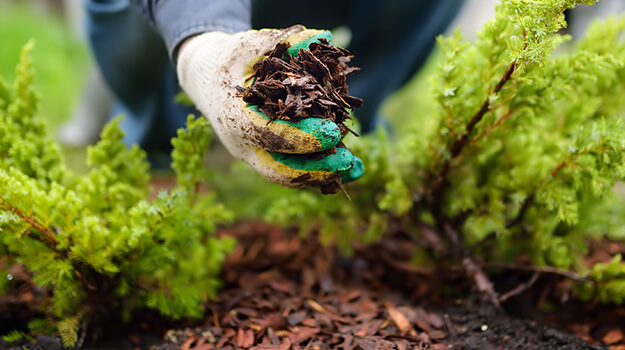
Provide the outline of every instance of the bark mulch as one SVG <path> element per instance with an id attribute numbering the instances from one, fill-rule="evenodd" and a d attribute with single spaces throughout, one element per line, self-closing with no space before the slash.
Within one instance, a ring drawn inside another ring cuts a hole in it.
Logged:
<path id="1" fill-rule="evenodd" d="M 457 283 L 459 291 L 446 291 L 439 272 L 413 268 L 407 261 L 415 243 L 406 237 L 391 237 L 371 247 L 358 247 L 353 256 L 347 258 L 338 253 L 336 249 L 320 246 L 316 237 L 301 239 L 292 231 L 269 226 L 258 222 L 248 222 L 222 233 L 236 236 L 241 244 L 228 260 L 223 273 L 227 286 L 208 307 L 210 311 L 202 326 L 167 331 L 164 343 L 153 348 L 161 350 L 255 349 L 259 350 L 316 349 L 366 350 L 381 349 L 478 349 L 483 350 L 528 349 L 625 349 L 622 331 L 625 320 L 623 309 L 593 307 L 593 313 L 601 319 L 595 320 L 586 316 L 589 312 L 586 305 L 556 306 L 570 311 L 545 314 L 537 311 L 532 295 L 521 295 L 511 299 L 504 305 L 510 312 L 503 312 L 475 297 L 454 301 L 453 294 L 465 295 L 468 291 L 461 281 Z M 534 318 L 517 318 L 509 313 L 523 313 Z"/>

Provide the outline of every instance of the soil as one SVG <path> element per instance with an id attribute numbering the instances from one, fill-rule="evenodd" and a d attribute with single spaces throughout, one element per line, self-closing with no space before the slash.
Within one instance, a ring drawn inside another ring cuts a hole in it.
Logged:
<path id="1" fill-rule="evenodd" d="M 328 349 L 357 350 L 390 349 L 461 349 L 465 350 L 546 349 L 625 349 L 623 334 L 625 322 L 625 308 L 554 301 L 556 286 L 566 284 L 564 279 L 554 281 L 554 276 L 537 281 L 533 288 L 506 301 L 501 311 L 472 293 L 471 284 L 460 274 L 412 267 L 407 258 L 416 243 L 406 236 L 390 236 L 373 246 L 357 246 L 353 254 L 347 257 L 331 246 L 321 246 L 313 235 L 303 239 L 297 236 L 295 229 L 283 229 L 258 222 L 244 222 L 229 228 L 223 228 L 220 234 L 238 237 L 240 244 L 227 260 L 222 273 L 225 286 L 215 299 L 206 306 L 206 318 L 197 322 L 168 323 L 151 312 L 140 313 L 133 324 L 114 329 L 115 321 L 91 326 L 83 349 L 161 349 L 203 350 L 212 349 Z M 11 299 L 14 313 L 17 305 L 28 310 L 34 288 L 25 280 L 19 291 L 0 307 L 0 315 L 6 320 L 7 302 Z M 529 277 L 520 273 L 494 276 L 496 290 L 506 290 Z M 41 348 L 60 349 L 59 344 L 47 339 L 37 339 L 51 345 Z M 15 271 L 18 276 L 25 272 Z"/>

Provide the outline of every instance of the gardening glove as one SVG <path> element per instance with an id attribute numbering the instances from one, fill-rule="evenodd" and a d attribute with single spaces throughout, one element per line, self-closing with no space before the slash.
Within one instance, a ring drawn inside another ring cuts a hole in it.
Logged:
<path id="1" fill-rule="evenodd" d="M 198 108 L 210 121 L 215 132 L 232 155 L 248 163 L 269 181 L 288 187 L 322 186 L 341 178 L 345 182 L 357 179 L 363 172 L 362 162 L 345 148 L 337 148 L 337 152 L 319 159 L 312 154 L 335 147 L 341 139 L 339 127 L 331 121 L 318 118 L 309 118 L 294 122 L 279 120 L 271 121 L 254 106 L 249 106 L 237 94 L 236 86 L 251 86 L 254 63 L 265 58 L 264 54 L 273 49 L 277 43 L 285 41 L 291 45 L 288 52 L 295 56 L 301 48 L 308 49 L 309 44 L 321 38 L 331 39 L 331 32 L 307 29 L 301 25 L 280 30 L 254 30 L 232 34 L 220 32 L 208 32 L 191 39 L 180 50 L 178 55 L 177 70 L 181 86 Z"/>

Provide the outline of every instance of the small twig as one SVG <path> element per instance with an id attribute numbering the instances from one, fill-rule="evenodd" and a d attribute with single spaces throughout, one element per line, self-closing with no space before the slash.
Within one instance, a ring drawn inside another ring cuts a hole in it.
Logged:
<path id="1" fill-rule="evenodd" d="M 387 339 L 401 339 L 410 341 L 416 343 L 422 342 L 423 340 L 421 337 L 417 336 L 408 335 L 396 334 L 388 334 L 384 336 Z"/>
<path id="2" fill-rule="evenodd" d="M 535 271 L 529 281 L 525 283 L 521 283 L 514 288 L 508 292 L 502 295 L 499 299 L 502 303 L 503 302 L 512 297 L 522 293 L 532 287 L 538 279 L 541 274 L 541 272 L 537 271 Z"/>
<path id="3" fill-rule="evenodd" d="M 314 341 L 317 340 L 317 337 L 313 337 L 310 341 L 306 346 L 304 349 L 305 350 L 309 350 L 311 347 Z"/>
<path id="4" fill-rule="evenodd" d="M 218 328 L 222 328 L 221 327 L 219 319 L 219 316 L 217 311 L 212 303 L 208 303 L 207 305 L 212 314 L 214 326 Z"/>
<path id="5" fill-rule="evenodd" d="M 350 132 L 357 137 L 361 136 L 356 132 L 350 128 L 348 127 L 344 124 L 342 126 L 348 131 Z"/>
<path id="6" fill-rule="evenodd" d="M 512 113 L 511 110 L 509 110 L 503 115 L 492 125 L 482 134 L 474 139 L 473 142 L 474 142 L 478 141 L 487 136 L 488 136 L 499 126 L 506 120 L 510 117 Z"/>
<path id="7" fill-rule="evenodd" d="M 511 270 L 526 271 L 537 272 L 547 274 L 552 274 L 562 276 L 578 282 L 596 282 L 596 280 L 588 276 L 583 276 L 570 271 L 565 270 L 553 267 L 546 266 L 542 267 L 541 266 L 525 265 L 518 265 L 498 263 L 483 263 L 480 267 L 491 269 L 502 269 Z"/>
<path id="8" fill-rule="evenodd" d="M 456 255 L 462 257 L 462 264 L 466 273 L 474 282 L 479 292 L 485 295 L 492 303 L 495 307 L 500 308 L 499 298 L 493 287 L 492 283 L 480 266 L 476 264 L 469 254 L 469 249 L 463 245 L 459 235 L 448 222 L 441 216 L 436 219 L 438 220 L 444 220 L 438 224 L 443 227 L 443 230 L 451 244 L 452 244 L 452 248 Z"/>
<path id="9" fill-rule="evenodd" d="M 510 79 L 516 68 L 516 62 L 512 62 L 494 89 L 489 95 L 483 103 L 480 109 L 467 125 L 466 131 L 461 138 L 461 139 L 454 143 L 451 149 L 452 157 L 456 157 L 467 144 L 472 133 L 477 124 L 482 120 L 485 114 L 491 110 L 490 101 L 490 96 L 497 94 Z"/>
<path id="10" fill-rule="evenodd" d="M 443 226 L 443 230 L 449 241 L 452 245 L 452 249 L 457 252 L 460 250 L 462 245 L 460 236 L 452 227 L 447 221 L 444 221 L 442 225 Z"/>
<path id="11" fill-rule="evenodd" d="M 505 227 L 509 229 L 521 223 L 530 207 L 533 203 L 535 198 L 535 193 L 532 193 L 532 194 L 525 198 L 524 202 L 522 204 L 518 214 L 515 219 L 514 219 L 507 224 Z"/>
<path id="12" fill-rule="evenodd" d="M 18 208 L 11 206 L 3 200 L 4 203 L 1 209 L 10 211 L 20 217 L 24 221 L 26 221 L 29 225 L 37 230 L 43 234 L 49 242 L 53 244 L 53 248 L 54 250 L 58 242 L 54 236 L 54 233 L 48 229 L 44 227 L 39 223 L 32 217 L 26 215 Z"/>
<path id="13" fill-rule="evenodd" d="M 339 187 L 349 200 L 351 202 L 352 200 L 348 193 L 345 189 L 341 184 L 339 181 L 335 181 L 336 185 Z"/>
<path id="14" fill-rule="evenodd" d="M 499 308 L 500 308 L 500 303 L 499 298 L 496 292 L 493 287 L 493 284 L 484 272 L 479 265 L 477 265 L 470 257 L 466 257 L 461 261 L 467 273 L 474 281 L 479 291 L 489 298 L 492 304 Z"/>
<path id="15" fill-rule="evenodd" d="M 495 94 L 499 92 L 503 87 L 510 79 L 517 67 L 516 62 L 512 62 L 514 63 L 511 63 L 504 75 L 500 80 L 491 94 Z M 523 49 L 524 49 L 528 46 L 526 45 L 525 45 Z"/>
<path id="16" fill-rule="evenodd" d="M 497 232 L 492 232 L 479 241 L 475 243 L 471 246 L 468 249 L 471 254 L 476 250 L 482 246 L 487 242 L 492 239 L 496 238 L 497 234 Z"/>
<path id="17" fill-rule="evenodd" d="M 436 272 L 432 269 L 418 266 L 412 262 L 406 261 L 397 261 L 397 257 L 393 257 L 390 253 L 386 251 L 382 251 L 380 254 L 380 258 L 383 262 L 391 267 L 400 271 L 416 275 L 427 276 L 431 276 Z"/>
<path id="18" fill-rule="evenodd" d="M 506 224 L 506 228 L 509 229 L 521 223 L 530 207 L 533 203 L 535 198 L 535 192 L 527 197 L 525 199 L 521 206 L 519 212 L 515 218 Z M 486 236 L 482 239 L 471 246 L 468 250 L 472 253 L 478 248 L 482 246 L 487 242 L 497 236 L 497 232 L 491 232 Z"/>
<path id="19" fill-rule="evenodd" d="M 455 341 L 457 337 L 457 333 L 451 322 L 449 315 L 450 314 L 445 313 L 444 315 L 444 319 L 447 327 L 449 331 L 453 341 Z"/>
<path id="20" fill-rule="evenodd" d="M 88 323 L 86 322 L 82 322 L 81 331 L 80 337 L 79 338 L 76 344 L 76 348 L 80 349 L 83 345 L 85 340 L 86 340 L 88 328 Z"/>
<path id="21" fill-rule="evenodd" d="M 552 177 L 556 177 L 557 173 L 567 165 L 567 160 L 563 161 L 551 172 Z"/>

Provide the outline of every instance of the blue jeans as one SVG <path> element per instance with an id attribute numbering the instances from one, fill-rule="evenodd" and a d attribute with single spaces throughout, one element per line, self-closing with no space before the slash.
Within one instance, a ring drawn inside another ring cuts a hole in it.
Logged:
<path id="1" fill-rule="evenodd" d="M 231 0 L 217 1 L 220 18 L 211 21 L 214 10 L 208 11 L 209 6 L 199 6 L 195 11 L 185 8 L 183 18 L 171 13 L 176 3 L 202 3 L 202 0 L 160 0 L 159 5 L 149 5 L 155 0 L 140 0 L 140 6 L 127 0 L 86 0 L 89 37 L 93 53 L 107 82 L 118 99 L 113 114 L 123 113 L 126 117 L 122 126 L 126 134 L 125 142 L 129 145 L 136 142 L 150 154 L 167 153 L 171 150 L 170 139 L 175 136 L 177 128 L 183 127 L 187 113 L 195 113 L 194 109 L 175 104 L 173 98 L 180 90 L 173 65 L 169 57 L 176 48 L 176 33 L 188 33 L 190 23 L 206 23 L 192 26 L 198 33 L 211 30 L 222 30 L 229 19 L 223 16 L 233 16 L 234 29 L 244 30 L 248 14 L 237 15 L 249 2 Z M 377 125 L 379 109 L 383 101 L 413 76 L 428 56 L 434 45 L 436 36 L 444 31 L 461 7 L 463 0 L 340 0 L 293 1 L 269 0 L 254 0 L 251 5 L 252 25 L 256 28 L 281 28 L 296 24 L 302 24 L 311 28 L 334 28 L 344 24 L 350 28 L 353 35 L 349 49 L 355 56 L 352 64 L 362 69 L 348 78 L 350 94 L 365 99 L 363 107 L 354 111 L 365 133 L 371 131 Z M 157 34 L 146 18 L 162 30 L 161 35 Z M 223 11 L 230 4 L 236 8 L 231 11 Z M 159 14 L 158 7 L 168 9 Z M 211 1 L 203 0 L 205 5 Z"/>
<path id="2" fill-rule="evenodd" d="M 170 139 L 176 135 L 176 130 L 184 126 L 187 114 L 196 112 L 193 108 L 186 107 L 174 102 L 174 97 L 180 90 L 177 83 L 177 78 L 160 37 L 143 17 L 138 7 L 125 0 L 110 2 L 87 1 L 87 24 L 88 36 L 94 57 L 100 68 L 104 78 L 116 97 L 116 101 L 111 113 L 111 118 L 123 114 L 125 117 L 121 125 L 125 133 L 124 141 L 127 145 L 138 144 L 147 152 L 153 165 L 160 167 L 166 165 L 171 148 Z"/>

